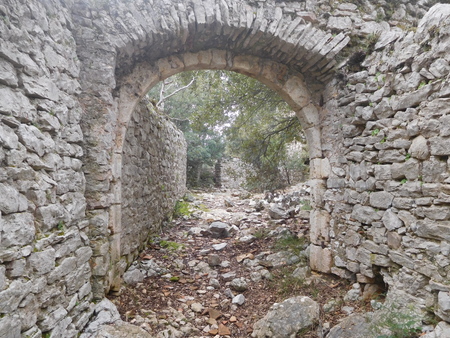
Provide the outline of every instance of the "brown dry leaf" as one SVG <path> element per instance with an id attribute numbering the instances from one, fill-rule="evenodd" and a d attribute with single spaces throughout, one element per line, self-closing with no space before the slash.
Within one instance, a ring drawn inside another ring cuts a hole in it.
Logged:
<path id="1" fill-rule="evenodd" d="M 234 316 L 231 316 L 229 320 L 231 322 L 236 322 L 237 320 L 238 319 Z"/>
<path id="2" fill-rule="evenodd" d="M 215 319 L 220 318 L 218 317 L 222 316 L 222 313 L 221 312 L 215 309 L 211 308 L 209 308 L 208 311 L 210 318 Z"/>
<path id="3" fill-rule="evenodd" d="M 149 255 L 145 254 L 147 255 L 142 256 L 141 258 L 145 260 L 149 260 L 153 258 L 153 256 Z"/>
<path id="4" fill-rule="evenodd" d="M 254 255 L 251 253 L 245 253 L 247 254 L 242 254 L 237 256 L 236 259 L 238 263 L 242 262 L 245 259 L 249 259 L 253 260 L 254 259 Z"/>
<path id="5" fill-rule="evenodd" d="M 213 336 L 218 334 L 219 332 L 219 330 L 217 329 L 213 329 L 208 332 L 208 333 Z"/>
<path id="6" fill-rule="evenodd" d="M 219 335 L 231 335 L 231 330 L 230 332 L 229 328 L 222 324 L 219 324 L 219 327 L 218 331 Z"/>
<path id="7" fill-rule="evenodd" d="M 217 321 L 214 319 L 213 318 L 209 318 L 207 321 L 208 324 L 211 325 L 217 325 Z"/>
<path id="8" fill-rule="evenodd" d="M 166 297 L 170 295 L 172 293 L 169 291 L 163 291 L 164 296 L 166 296 Z"/>
<path id="9" fill-rule="evenodd" d="M 131 311 L 127 311 L 125 314 L 126 321 L 128 321 L 130 319 L 134 318 L 136 314 L 135 311 L 136 310 L 129 310 Z"/>

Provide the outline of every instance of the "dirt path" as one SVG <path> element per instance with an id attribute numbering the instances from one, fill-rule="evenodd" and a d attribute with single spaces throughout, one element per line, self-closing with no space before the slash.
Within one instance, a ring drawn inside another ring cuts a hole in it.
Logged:
<path id="1" fill-rule="evenodd" d="M 293 216 L 286 219 L 273 219 L 279 216 L 268 213 L 269 205 L 262 201 L 263 195 L 248 196 L 230 192 L 194 193 L 194 199 L 189 205 L 190 214 L 174 220 L 169 227 L 146 248 L 125 276 L 129 283 L 122 288 L 120 295 L 110 297 L 118 308 L 123 320 L 140 326 L 157 337 L 250 337 L 254 323 L 263 317 L 274 303 L 293 296 L 309 296 L 320 304 L 322 309 L 320 326 L 301 333 L 300 337 L 319 337 L 321 326 L 333 326 L 339 319 L 348 315 L 342 308 L 342 299 L 351 286 L 349 282 L 325 275 L 311 274 L 308 267 L 307 251 L 309 232 L 308 211 L 302 209 L 308 209 L 308 195 L 304 194 L 294 198 L 293 205 L 283 210 Z M 229 226 L 218 226 L 219 230 L 209 229 L 212 221 L 221 221 Z M 187 213 L 187 203 L 180 205 L 181 212 Z M 361 303 L 349 304 L 357 311 Z M 272 200 L 282 204 L 281 198 Z"/>

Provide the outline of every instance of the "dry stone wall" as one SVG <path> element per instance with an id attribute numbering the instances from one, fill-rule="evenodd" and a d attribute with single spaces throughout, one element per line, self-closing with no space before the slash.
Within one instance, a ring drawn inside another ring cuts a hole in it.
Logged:
<path id="1" fill-rule="evenodd" d="M 129 266 L 136 257 L 148 237 L 149 232 L 155 232 L 159 231 L 165 218 L 169 217 L 177 198 L 184 194 L 186 187 L 186 144 L 183 134 L 167 118 L 156 111 L 148 101 L 142 101 L 134 112 L 128 125 L 123 154 L 122 183 L 122 214 L 121 255 L 125 257 L 123 262 L 124 268 Z"/>
<path id="2" fill-rule="evenodd" d="M 350 69 L 356 65 L 349 62 L 341 67 L 336 78 L 327 87 L 323 126 L 324 152 L 331 165 L 316 166 L 316 170 L 327 176 L 320 212 L 312 238 L 315 245 L 311 250 L 328 259 L 317 260 L 311 257 L 316 268 L 367 283 L 383 280 L 389 286 L 389 296 L 403 303 L 415 304 L 436 314 L 445 320 L 450 320 L 448 302 L 450 261 L 449 256 L 450 223 L 449 174 L 450 155 L 448 121 L 450 110 L 450 24 L 450 5 L 436 5 L 423 18 L 416 29 L 405 31 L 383 29 L 371 52 L 366 50 L 367 55 L 356 72 Z"/>
<path id="3" fill-rule="evenodd" d="M 170 201 L 183 191 L 182 142 L 178 133 L 171 142 L 162 139 L 174 130 L 159 117 L 135 109 L 148 88 L 175 73 L 195 69 L 227 69 L 255 77 L 280 93 L 296 112 L 304 128 L 310 149 L 312 205 L 311 220 L 311 264 L 314 269 L 367 283 L 382 280 L 389 285 L 390 294 L 426 307 L 450 322 L 449 272 L 449 135 L 448 127 L 450 19 L 449 5 L 434 6 L 414 30 L 414 20 L 427 12 L 429 1 L 417 0 L 415 7 L 403 0 L 392 13 L 385 6 L 391 2 L 289 1 L 260 1 L 208 0 L 176 1 L 2 0 L 0 8 L 0 336 L 11 337 L 28 336 L 74 337 L 87 322 L 92 312 L 92 299 L 120 286 L 121 274 L 142 243 L 129 241 L 142 229 L 149 230 L 156 224 L 139 216 L 162 218 Z M 165 197 L 153 206 L 154 194 Z"/>
<path id="4" fill-rule="evenodd" d="M 79 82 L 80 64 L 76 55 L 76 43 L 70 30 L 72 25 L 70 11 L 58 2 L 49 1 L 44 4 L 36 1 L 1 1 L 0 8 L 0 210 L 0 337 L 40 336 L 41 332 L 53 331 L 53 336 L 74 336 L 88 320 L 86 310 L 90 307 L 92 296 L 90 280 L 92 271 L 89 262 L 92 254 L 88 234 L 88 222 L 86 218 L 85 179 L 82 169 L 84 151 L 82 146 L 83 136 L 80 126 L 82 108 L 76 96 L 82 90 Z"/>
<path id="5" fill-rule="evenodd" d="M 86 190 L 86 164 L 85 157 L 87 144 L 82 131 L 84 109 L 78 95 L 82 92 L 77 46 L 74 38 L 71 2 L 47 1 L 0 1 L 0 337 L 40 337 L 44 332 L 53 337 L 75 337 L 88 321 L 93 309 L 93 285 L 99 284 L 99 271 L 108 272 L 107 258 L 111 253 L 110 243 L 112 234 L 104 217 L 97 214 L 94 206 L 87 213 Z M 147 170 L 148 176 L 152 173 L 165 182 L 167 198 L 162 198 L 153 206 L 147 195 L 143 208 L 149 215 L 148 220 L 154 227 L 171 209 L 173 200 L 182 194 L 185 170 L 183 166 L 184 144 L 178 131 L 161 117 L 139 117 L 136 112 L 130 131 L 148 138 L 146 143 L 140 143 L 139 136 L 130 139 L 125 161 L 124 167 L 128 173 L 126 187 L 130 187 L 134 173 L 130 167 L 144 163 L 133 163 L 133 157 L 144 151 L 151 152 L 151 163 Z M 139 225 L 133 231 L 141 231 L 134 243 L 128 238 L 132 235 L 125 232 L 124 241 L 130 249 L 118 248 L 118 256 L 127 255 L 141 245 L 150 226 L 134 216 L 133 222 Z M 128 206 L 141 200 L 128 191 L 124 192 L 127 199 L 126 217 L 130 214 Z M 155 187 L 162 187 L 155 179 Z M 153 189 L 149 181 L 146 187 Z M 103 241 L 96 241 L 100 236 Z"/>

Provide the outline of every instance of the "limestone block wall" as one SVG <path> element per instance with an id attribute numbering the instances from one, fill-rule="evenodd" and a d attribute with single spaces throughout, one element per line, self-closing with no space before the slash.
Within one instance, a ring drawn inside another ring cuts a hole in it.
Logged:
<path id="1" fill-rule="evenodd" d="M 326 102 L 323 112 L 322 133 L 326 163 L 315 164 L 315 169 L 327 177 L 321 204 L 324 210 L 316 220 L 316 230 L 312 233 L 313 251 L 326 259 L 312 262 L 317 267 L 347 278 L 355 278 L 362 283 L 370 283 L 381 277 L 388 286 L 392 296 L 428 309 L 448 321 L 450 316 L 443 300 L 449 291 L 450 251 L 450 177 L 449 173 L 450 137 L 449 125 L 450 111 L 450 5 L 437 5 L 430 10 L 414 30 L 398 32 L 391 43 L 386 43 L 387 32 L 382 33 L 374 49 L 360 65 L 360 69 L 353 73 L 344 65 L 326 91 Z M 330 243 L 326 250 L 319 247 L 324 243 Z"/>
<path id="2" fill-rule="evenodd" d="M 41 337 L 43 333 L 56 337 L 75 337 L 88 321 L 94 305 L 92 301 L 94 286 L 104 279 L 109 267 L 105 258 L 113 254 L 121 255 L 121 250 L 127 255 L 141 245 L 145 235 L 129 239 L 135 234 L 124 232 L 124 247 L 111 247 L 110 241 L 118 233 L 111 233 L 104 215 L 96 212 L 97 205 L 91 201 L 89 208 L 85 195 L 95 187 L 86 187 L 86 176 L 94 172 L 85 157 L 87 148 L 92 146 L 82 133 L 86 119 L 85 101 L 79 98 L 84 89 L 78 50 L 73 31 L 72 1 L 25 1 L 5 0 L 0 3 L 0 337 Z M 137 135 L 125 158 L 126 184 L 126 217 L 130 215 L 131 206 L 137 203 L 138 208 L 144 204 L 148 218 L 155 225 L 173 207 L 172 200 L 182 192 L 185 170 L 182 164 L 183 143 L 178 132 L 163 119 L 154 115 L 139 119 L 135 114 L 130 131 Z M 141 177 L 131 186 L 127 185 L 134 174 L 130 167 L 144 165 L 133 160 L 139 153 L 139 143 L 148 138 L 142 149 L 151 153 L 150 167 L 168 188 L 173 181 L 177 187 L 153 205 L 150 200 L 141 199 L 142 186 L 152 190 L 151 184 L 161 189 L 160 181 L 144 182 Z M 110 155 L 104 150 L 99 156 L 100 161 Z M 144 228 L 127 223 L 135 232 Z M 97 170 L 96 175 L 106 174 Z"/>
<path id="3" fill-rule="evenodd" d="M 171 212 L 176 201 L 186 192 L 186 144 L 183 134 L 164 116 L 157 112 L 149 102 L 145 100 L 140 102 L 133 114 L 128 127 L 123 151 L 122 178 L 122 216 L 121 253 L 124 262 L 128 266 L 135 259 L 145 243 L 150 232 L 158 232 L 164 219 L 171 216 Z"/>
<path id="4" fill-rule="evenodd" d="M 136 112 L 136 105 L 152 85 L 178 72 L 196 69 L 229 69 L 257 78 L 279 92 L 301 119 L 309 144 L 311 160 L 311 191 L 313 210 L 311 214 L 311 267 L 366 283 L 382 278 L 389 286 L 389 291 L 433 311 L 450 322 L 447 308 L 450 241 L 449 130 L 450 10 L 447 4 L 433 7 L 416 29 L 411 23 L 427 10 L 426 0 L 417 0 L 417 7 L 402 3 L 386 22 L 383 6 L 365 1 L 366 8 L 338 1 L 223 1 L 203 0 L 168 2 L 163 1 L 31 0 L 27 1 L 3 0 L 0 9 L 0 336 L 40 336 L 43 332 L 55 337 L 74 337 L 90 318 L 93 295 L 99 297 L 120 284 L 120 275 L 141 244 L 129 240 L 156 224 L 144 221 L 140 215 L 161 219 L 172 197 L 164 189 L 183 182 L 180 149 L 184 146 L 178 133 L 172 141 L 161 140 L 174 130 L 157 128 L 165 124 L 161 118 Z M 352 50 L 356 45 L 348 36 L 369 37 L 376 43 Z M 339 66 L 347 52 L 355 56 Z M 154 193 L 163 197 L 154 207 Z M 349 49 L 340 52 L 350 42 Z"/>
<path id="5" fill-rule="evenodd" d="M 76 97 L 81 90 L 79 80 L 80 64 L 77 58 L 75 41 L 71 32 L 72 20 L 69 10 L 56 2 L 23 1 L 7 0 L 1 2 L 0 9 L 0 331 L 0 337 L 39 336 L 41 332 L 53 332 L 54 336 L 74 336 L 87 320 L 86 311 L 90 308 L 92 296 L 90 280 L 92 271 L 89 263 L 92 253 L 87 229 L 88 223 L 85 216 L 85 178 L 82 168 L 84 151 L 82 146 L 83 136 L 79 123 L 82 117 L 82 108 Z"/>

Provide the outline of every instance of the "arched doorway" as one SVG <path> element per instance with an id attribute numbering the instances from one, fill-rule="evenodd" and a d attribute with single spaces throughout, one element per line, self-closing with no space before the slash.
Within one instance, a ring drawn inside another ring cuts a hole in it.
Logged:
<path id="1" fill-rule="evenodd" d="M 293 16 L 276 4 L 250 4 L 232 1 L 216 4 L 210 1 L 200 1 L 172 6 L 159 2 L 151 4 L 146 2 L 129 4 L 109 4 L 99 8 L 97 24 L 103 30 L 100 34 L 86 26 L 79 29 L 78 48 L 82 66 L 83 92 L 81 97 L 85 110 L 84 126 L 86 159 L 85 171 L 87 183 L 88 216 L 93 227 L 104 229 L 104 233 L 97 231 L 91 242 L 94 247 L 107 247 L 107 253 L 94 250 L 93 265 L 94 292 L 99 295 L 120 284 L 120 276 L 126 265 L 121 258 L 121 176 L 123 144 L 129 119 L 139 100 L 158 82 L 180 72 L 199 69 L 218 69 L 235 71 L 259 80 L 280 94 L 296 113 L 304 129 L 309 147 L 312 167 L 311 176 L 314 180 L 312 226 L 319 230 L 314 232 L 313 243 L 323 245 L 323 241 L 328 241 L 327 230 L 328 215 L 326 211 L 320 210 L 322 194 L 325 188 L 324 179 L 328 177 L 329 166 L 322 156 L 320 117 L 320 100 L 322 84 L 329 78 L 331 69 L 335 64 L 334 57 L 349 41 L 342 33 L 334 37 L 315 28 L 299 16 Z M 167 14 L 154 21 L 148 19 L 143 13 L 158 11 Z M 317 245 L 316 256 L 331 259 L 330 254 Z M 96 44 L 89 44 L 88 34 L 96 35 Z"/>

